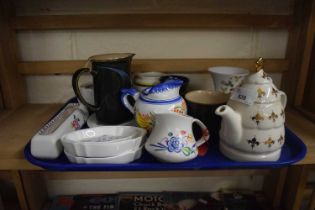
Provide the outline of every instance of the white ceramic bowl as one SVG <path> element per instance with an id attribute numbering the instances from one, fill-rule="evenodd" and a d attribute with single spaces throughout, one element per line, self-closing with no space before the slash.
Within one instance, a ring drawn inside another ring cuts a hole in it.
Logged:
<path id="1" fill-rule="evenodd" d="M 78 156 L 92 158 L 102 158 L 107 157 L 116 156 L 131 150 L 137 150 L 144 142 L 146 134 L 146 130 L 145 129 L 129 126 L 102 126 L 100 127 L 92 128 L 75 131 L 62 136 L 61 141 L 64 147 L 64 150 L 69 154 L 73 156 Z"/>
<path id="2" fill-rule="evenodd" d="M 66 152 L 68 151 L 64 151 L 69 161 L 73 163 L 82 164 L 124 164 L 132 162 L 140 158 L 142 153 L 142 149 L 143 147 L 142 146 L 135 150 L 131 150 L 116 156 L 100 158 L 91 158 L 75 156 L 69 153 Z"/>

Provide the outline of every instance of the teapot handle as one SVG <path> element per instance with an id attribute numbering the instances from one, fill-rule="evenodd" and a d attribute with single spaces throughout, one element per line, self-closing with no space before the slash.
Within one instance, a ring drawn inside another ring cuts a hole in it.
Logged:
<path id="1" fill-rule="evenodd" d="M 279 91 L 281 103 L 284 109 L 286 107 L 287 101 L 287 96 L 283 91 Z"/>
<path id="2" fill-rule="evenodd" d="M 140 95 L 140 94 L 136 89 L 132 88 L 128 89 L 122 89 L 121 92 L 121 98 L 120 96 L 122 104 L 133 114 L 134 114 L 135 110 L 135 105 L 131 105 L 130 102 L 129 102 L 127 97 L 130 96 L 136 101 L 137 101 Z"/>
<path id="3" fill-rule="evenodd" d="M 196 122 L 195 123 L 199 126 L 200 126 L 201 130 L 202 130 L 202 134 L 201 138 L 196 141 L 196 146 L 198 147 L 205 143 L 205 142 L 209 140 L 210 134 L 209 136 L 209 132 L 207 128 L 201 121 L 197 119 L 193 119 L 192 123 Z"/>

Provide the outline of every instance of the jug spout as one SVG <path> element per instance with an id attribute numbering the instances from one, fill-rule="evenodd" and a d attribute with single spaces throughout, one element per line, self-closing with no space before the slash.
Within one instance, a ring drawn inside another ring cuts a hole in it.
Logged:
<path id="1" fill-rule="evenodd" d="M 216 109 L 215 114 L 216 114 L 222 117 L 222 124 L 220 132 L 220 137 L 224 139 L 225 140 L 230 140 L 236 142 L 234 143 L 238 143 L 241 141 L 242 133 L 242 125 L 241 118 L 240 114 L 234 111 L 230 106 L 226 105 L 222 105 Z"/>

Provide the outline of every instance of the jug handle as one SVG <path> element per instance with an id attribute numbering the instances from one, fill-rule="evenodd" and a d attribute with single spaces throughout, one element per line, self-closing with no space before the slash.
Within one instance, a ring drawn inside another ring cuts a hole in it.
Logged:
<path id="1" fill-rule="evenodd" d="M 79 100 L 87 107 L 93 111 L 97 111 L 100 107 L 100 106 L 89 104 L 83 97 L 80 91 L 78 82 L 82 74 L 88 72 L 93 75 L 95 75 L 98 73 L 94 71 L 89 69 L 90 68 L 80 68 L 82 69 L 79 69 L 73 74 L 72 79 L 72 86 L 75 93 Z M 116 73 L 120 76 L 121 83 L 126 84 L 129 86 L 131 85 L 130 82 L 128 74 L 118 69 L 109 67 L 103 67 L 103 69 L 104 69 L 115 72 Z"/>
<path id="2" fill-rule="evenodd" d="M 77 96 L 80 102 L 93 111 L 95 111 L 99 109 L 99 107 L 95 105 L 89 104 L 83 97 L 81 93 L 79 88 L 79 84 L 78 83 L 80 78 L 83 73 L 89 72 L 91 73 L 89 68 L 83 68 L 79 69 L 73 74 L 72 79 L 72 86 L 76 96 Z"/>
<path id="3" fill-rule="evenodd" d="M 196 141 L 196 146 L 198 147 L 205 143 L 205 142 L 209 140 L 210 134 L 209 136 L 209 132 L 207 128 L 201 121 L 197 119 L 193 119 L 192 123 L 196 123 L 199 127 L 200 125 L 201 131 L 202 129 L 202 134 L 201 138 Z"/>
<path id="4" fill-rule="evenodd" d="M 287 96 L 283 91 L 279 91 L 280 95 L 281 105 L 282 103 L 283 108 L 285 108 L 287 103 Z"/>
<path id="5" fill-rule="evenodd" d="M 125 89 L 121 90 L 121 101 L 124 106 L 132 113 L 134 114 L 135 110 L 135 105 L 131 105 L 130 102 L 129 102 L 127 97 L 130 96 L 136 101 L 137 101 L 140 95 L 140 94 L 136 89 L 132 88 L 128 89 Z"/>

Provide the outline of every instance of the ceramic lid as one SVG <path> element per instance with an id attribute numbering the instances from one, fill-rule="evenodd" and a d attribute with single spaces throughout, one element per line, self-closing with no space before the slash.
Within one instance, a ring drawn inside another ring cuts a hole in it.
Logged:
<path id="1" fill-rule="evenodd" d="M 243 83 L 246 84 L 246 83 L 253 84 L 267 84 L 272 85 L 273 83 L 271 78 L 267 76 L 267 75 L 264 71 L 263 69 L 262 69 L 257 72 L 248 76 L 244 81 Z"/>
<path id="2" fill-rule="evenodd" d="M 258 104 L 267 103 L 271 103 L 280 100 L 280 92 L 273 83 L 271 78 L 267 76 L 263 70 L 262 69 L 257 72 L 247 77 L 239 87 L 235 89 L 234 93 L 231 95 L 231 99 L 244 102 L 248 104 L 252 104 L 254 103 Z M 246 98 L 244 100 L 240 99 L 240 97 Z"/>
<path id="3" fill-rule="evenodd" d="M 179 91 L 179 90 L 181 86 L 183 83 L 183 81 L 179 80 L 169 80 L 162 83 L 161 83 L 152 87 L 146 88 L 143 92 L 142 90 L 141 97 L 144 99 L 154 101 L 167 101 L 177 99 L 179 96 L 180 98 Z"/>
<path id="4" fill-rule="evenodd" d="M 275 102 L 280 100 L 284 102 L 285 94 L 281 91 L 277 89 L 273 82 L 271 78 L 267 76 L 263 69 L 263 61 L 261 57 L 256 63 L 257 72 L 248 76 L 242 83 L 239 87 L 234 90 L 232 94 L 230 99 L 244 103 L 250 105 L 254 104 L 271 103 Z"/>

